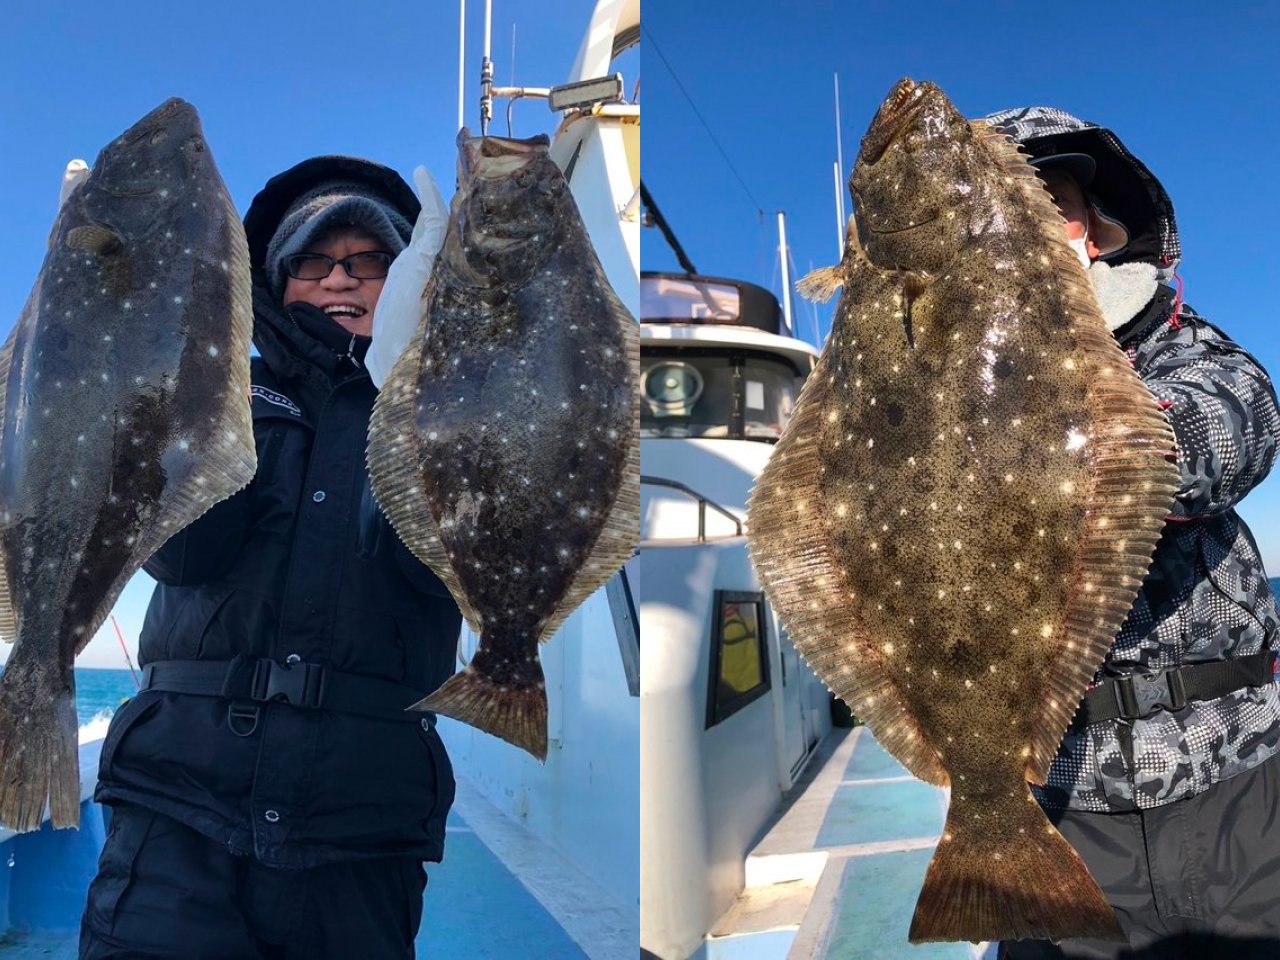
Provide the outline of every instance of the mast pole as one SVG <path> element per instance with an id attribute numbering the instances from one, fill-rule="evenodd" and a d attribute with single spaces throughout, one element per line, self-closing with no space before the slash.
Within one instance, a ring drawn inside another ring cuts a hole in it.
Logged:
<path id="1" fill-rule="evenodd" d="M 778 211 L 777 215 L 779 235 L 779 247 L 781 266 L 782 292 L 782 302 L 785 322 L 789 333 L 794 334 L 794 328 L 792 324 L 790 279 L 789 278 L 789 257 L 786 239 L 785 218 L 785 211 Z"/>
<path id="2" fill-rule="evenodd" d="M 846 228 L 842 209 L 842 197 L 840 172 L 838 161 L 833 163 L 833 173 L 837 226 L 838 259 L 843 260 Z"/>

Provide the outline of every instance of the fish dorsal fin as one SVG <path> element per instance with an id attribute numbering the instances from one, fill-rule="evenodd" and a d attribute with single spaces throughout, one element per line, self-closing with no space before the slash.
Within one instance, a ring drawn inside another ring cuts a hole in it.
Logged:
<path id="1" fill-rule="evenodd" d="M 1044 782 L 1062 736 L 1136 598 L 1180 483 L 1180 473 L 1168 458 L 1176 446 L 1168 420 L 1106 326 L 1088 276 L 1068 243 L 1061 213 L 1017 144 L 982 121 L 972 121 L 975 135 L 986 143 L 1031 211 L 1044 248 L 1051 252 L 1051 270 L 1063 296 L 1065 318 L 1080 349 L 1096 366 L 1086 403 L 1105 428 L 1091 439 L 1091 489 L 1086 496 L 1091 508 L 1075 567 L 1068 575 L 1076 591 L 1064 622 L 1045 638 L 1040 661 L 1046 664 L 1036 693 L 1042 719 L 1031 741 L 1026 776 L 1036 783 Z"/>
<path id="2" fill-rule="evenodd" d="M 10 571 L 6 569 L 4 550 L 0 550 L 0 634 L 6 642 L 12 643 L 16 640 L 17 628 L 16 608 L 13 600 Z M 0 437 L 3 437 L 9 373 L 11 365 L 18 331 L 24 324 L 26 310 L 23 312 L 0 353 Z"/>
<path id="3" fill-rule="evenodd" d="M 119 234 L 108 226 L 95 223 L 72 228 L 68 231 L 66 243 L 69 247 L 102 256 L 112 255 L 123 251 L 123 243 Z"/>
<path id="4" fill-rule="evenodd" d="M 787 428 L 752 490 L 748 506 L 749 548 L 752 562 L 771 604 L 779 611 L 791 639 L 806 663 L 822 677 L 831 690 L 875 730 L 877 741 L 921 780 L 945 787 L 950 777 L 913 711 L 911 701 L 885 667 L 881 646 L 869 633 L 830 537 L 828 524 L 815 506 L 823 501 L 822 426 L 833 401 L 833 351 L 828 348 L 806 380 Z"/>

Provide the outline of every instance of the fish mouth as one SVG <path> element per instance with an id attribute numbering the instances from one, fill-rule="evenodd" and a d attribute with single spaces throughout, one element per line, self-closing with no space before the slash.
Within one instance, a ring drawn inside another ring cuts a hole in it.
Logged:
<path id="1" fill-rule="evenodd" d="M 902 130 L 907 127 L 922 106 L 922 102 L 929 93 L 937 90 L 936 84 L 926 81 L 918 84 L 909 78 L 901 78 L 882 103 L 861 143 L 861 161 L 870 164 L 875 163 Z"/>
<path id="2" fill-rule="evenodd" d="M 511 175 L 548 151 L 550 140 L 545 134 L 526 139 L 516 139 L 487 136 L 474 137 L 465 125 L 458 133 L 459 167 L 464 179 L 480 178 L 497 179 Z"/>
<path id="3" fill-rule="evenodd" d="M 923 227 L 939 219 L 942 213 L 936 211 L 935 214 L 927 218 L 902 226 L 887 228 L 877 228 L 868 223 L 867 228 L 868 232 L 877 236 L 888 236 Z"/>

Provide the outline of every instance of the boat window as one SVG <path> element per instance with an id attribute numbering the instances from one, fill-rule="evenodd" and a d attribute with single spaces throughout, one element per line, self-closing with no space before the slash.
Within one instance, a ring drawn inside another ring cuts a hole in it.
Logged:
<path id="1" fill-rule="evenodd" d="M 641 390 L 644 401 L 641 411 L 641 438 L 717 438 L 777 441 L 790 418 L 801 381 L 788 363 L 755 356 L 701 355 L 692 352 L 646 353 L 642 361 Z"/>
<path id="2" fill-rule="evenodd" d="M 662 276 L 641 278 L 641 318 L 648 321 L 661 320 L 674 323 L 709 322 L 736 324 L 741 316 L 740 290 L 735 286 L 701 280 L 697 281 Z"/>
<path id="3" fill-rule="evenodd" d="M 762 592 L 714 591 L 709 695 L 706 726 L 710 728 L 737 712 L 767 692 L 770 684 L 765 636 L 764 599 Z"/>
<path id="4" fill-rule="evenodd" d="M 744 436 L 749 439 L 777 440 L 792 415 L 797 391 L 797 378 L 789 365 L 764 359 L 746 358 L 742 370 Z"/>

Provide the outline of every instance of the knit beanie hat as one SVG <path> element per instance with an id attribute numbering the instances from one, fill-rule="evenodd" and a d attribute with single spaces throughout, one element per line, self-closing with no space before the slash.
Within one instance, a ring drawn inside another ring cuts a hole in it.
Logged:
<path id="1" fill-rule="evenodd" d="M 352 227 L 367 233 L 382 244 L 394 256 L 404 249 L 412 233 L 412 224 L 382 195 L 367 184 L 351 181 L 327 181 L 300 195 L 288 208 L 268 245 L 264 264 L 273 295 L 278 300 L 282 297 L 286 282 L 285 262 L 288 257 L 305 251 L 317 238 L 333 228 Z"/>

